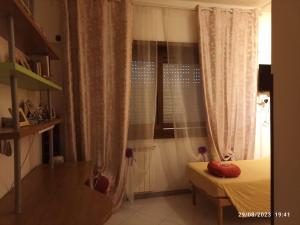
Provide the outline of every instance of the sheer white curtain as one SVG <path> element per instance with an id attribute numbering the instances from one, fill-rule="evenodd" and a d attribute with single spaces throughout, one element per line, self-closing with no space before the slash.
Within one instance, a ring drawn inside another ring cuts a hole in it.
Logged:
<path id="1" fill-rule="evenodd" d="M 199 154 L 198 149 L 206 142 L 205 115 L 201 76 L 199 66 L 197 35 L 197 11 L 191 10 L 169 9 L 165 8 L 145 6 L 134 6 L 134 24 L 133 35 L 135 40 L 133 51 L 133 64 L 130 120 L 129 141 L 128 146 L 134 150 L 134 159 L 129 160 L 131 164 L 129 168 L 129 178 L 127 184 L 127 196 L 132 200 L 133 194 L 140 182 L 142 182 L 149 169 L 151 162 L 152 146 L 156 146 L 163 168 L 163 173 L 172 180 L 172 186 L 179 188 L 187 187 L 188 183 L 185 179 L 185 170 L 187 162 L 198 160 L 207 160 L 205 154 Z M 166 140 L 161 138 L 158 142 L 153 139 L 156 119 L 163 128 L 161 132 L 174 133 L 174 138 Z M 159 98 L 163 101 L 160 118 L 156 118 L 157 90 L 158 77 L 162 86 Z M 138 156 L 143 154 L 144 158 Z"/>
<path id="2" fill-rule="evenodd" d="M 205 143 L 206 133 L 206 118 L 204 104 L 201 73 L 200 74 L 199 58 L 198 43 L 194 40 L 174 42 L 174 33 L 172 26 L 168 26 L 173 19 L 179 16 L 178 14 L 184 10 L 164 9 L 165 39 L 167 43 L 167 62 L 163 67 L 163 80 L 164 118 L 164 123 L 171 123 L 174 134 L 174 149 L 166 149 L 161 151 L 161 158 L 170 165 L 165 167 L 165 172 L 177 182 L 177 187 L 188 187 L 188 182 L 185 177 L 187 163 L 191 161 L 204 161 L 208 159 L 206 154 L 200 154 L 199 149 Z M 189 26 L 196 25 L 196 13 L 192 10 L 185 10 L 190 16 Z M 197 37 L 197 33 L 194 29 L 191 31 L 192 37 Z"/>
<path id="3" fill-rule="evenodd" d="M 157 35 L 161 34 L 162 27 L 156 22 L 161 16 L 160 12 L 152 8 L 139 7 L 139 9 L 134 8 L 134 19 L 135 21 L 133 29 L 134 35 L 132 62 L 131 93 L 128 145 L 128 151 L 132 151 L 132 152 L 127 159 L 128 165 L 128 172 L 126 190 L 127 197 L 130 201 L 134 201 L 134 193 L 139 185 L 144 181 L 146 175 L 149 171 L 152 152 L 154 144 L 154 133 L 156 110 L 157 84 Z"/>
<path id="4" fill-rule="evenodd" d="M 156 110 L 157 78 L 157 43 L 148 41 L 134 41 L 133 46 L 132 71 L 131 86 L 131 104 L 130 109 L 129 130 L 128 151 L 132 151 L 131 157 L 128 157 L 128 173 L 126 193 L 129 200 L 134 201 L 134 193 L 136 189 L 144 179 L 149 169 L 152 151 L 154 144 L 153 142 Z"/>
<path id="5" fill-rule="evenodd" d="M 212 142 L 212 148 L 215 154 L 214 157 L 219 157 L 223 159 L 229 155 L 234 159 L 251 159 L 254 157 L 255 135 L 256 98 L 257 90 L 257 76 L 258 72 L 257 53 L 258 25 L 258 14 L 256 10 L 229 9 L 213 8 L 204 8 L 198 7 L 200 53 L 202 66 L 206 109 L 207 109 L 209 134 Z"/>
<path id="6" fill-rule="evenodd" d="M 99 173 L 110 177 L 109 194 L 112 198 L 115 210 L 121 204 L 125 193 L 126 173 L 126 162 L 124 158 L 127 141 L 129 110 L 131 43 L 132 39 L 132 7 L 129 1 L 115 1 L 105 0 L 101 1 L 87 0 L 63 0 L 63 26 L 65 39 L 64 50 L 64 55 L 66 59 L 64 83 L 65 103 L 65 117 L 66 157 L 68 161 L 75 161 L 80 160 L 87 161 L 91 160 Z"/>

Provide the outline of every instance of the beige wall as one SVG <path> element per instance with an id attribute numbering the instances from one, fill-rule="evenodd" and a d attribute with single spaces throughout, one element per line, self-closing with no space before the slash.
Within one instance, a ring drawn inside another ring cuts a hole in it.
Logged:
<path id="1" fill-rule="evenodd" d="M 35 167 L 41 163 L 42 154 L 41 145 L 41 136 L 38 134 L 21 139 L 21 161 L 23 165 L 22 168 L 22 178 Z M 13 184 L 14 178 L 14 169 L 13 156 L 8 157 L 0 154 L 0 198 L 4 196 L 8 191 Z M 10 87 L 8 85 L 4 85 L 0 84 L 0 117 L 10 117 L 8 110 L 8 108 L 11 108 Z M 18 88 L 19 101 L 30 99 L 35 105 L 39 104 L 39 92 L 35 92 L 19 89 Z M 25 162 L 25 158 L 28 153 L 28 155 Z"/>
<path id="2" fill-rule="evenodd" d="M 62 35 L 62 20 L 61 13 L 63 9 L 62 7 L 63 1 L 59 0 L 34 0 L 34 17 L 36 22 L 41 26 L 45 33 L 50 43 L 50 44 L 58 55 L 61 60 L 51 60 L 51 75 L 53 80 L 62 85 L 64 81 L 64 73 L 63 46 L 64 40 L 58 43 L 55 39 L 55 35 Z M 56 91 L 52 93 L 53 105 L 57 116 L 64 118 L 64 108 L 65 104 L 64 99 L 64 91 Z M 64 136 L 63 127 L 64 126 L 60 125 L 60 149 L 62 154 L 64 154 Z M 41 101 L 43 102 L 47 101 L 47 97 L 43 93 Z"/>
<path id="3" fill-rule="evenodd" d="M 61 6 L 63 1 L 59 0 L 34 0 L 34 17 L 38 24 L 41 26 L 45 33 L 50 43 L 56 42 L 55 37 L 56 35 L 61 33 L 61 24 L 62 26 L 60 14 Z"/>
<path id="4" fill-rule="evenodd" d="M 133 38 L 137 40 L 167 41 L 174 42 L 189 42 L 194 43 L 198 41 L 197 20 L 197 13 L 195 10 L 175 9 L 166 10 L 166 8 L 155 7 L 145 7 L 138 5 L 133 8 L 134 23 L 133 21 Z M 259 18 L 258 60 L 260 64 L 271 64 L 271 12 L 267 11 L 261 11 Z"/>
<path id="5" fill-rule="evenodd" d="M 198 38 L 197 27 L 197 15 L 195 10 L 191 10 L 173 9 L 167 10 L 166 8 L 152 7 L 134 6 L 133 9 L 133 40 L 162 41 L 196 43 Z"/>
<path id="6" fill-rule="evenodd" d="M 258 60 L 259 64 L 271 64 L 271 12 L 261 12 L 261 13 L 259 17 L 259 24 L 258 51 Z"/>
<path id="7" fill-rule="evenodd" d="M 299 173 L 300 169 L 300 148 L 299 144 L 300 134 L 299 130 L 300 124 L 300 69 L 299 65 L 300 59 L 300 28 L 299 24 L 300 18 L 300 0 L 272 0 L 272 35 L 273 39 L 272 50 L 272 59 L 274 78 L 274 145 L 275 183 L 275 211 L 290 212 L 291 218 L 276 219 L 276 225 L 300 225 L 300 177 Z"/>

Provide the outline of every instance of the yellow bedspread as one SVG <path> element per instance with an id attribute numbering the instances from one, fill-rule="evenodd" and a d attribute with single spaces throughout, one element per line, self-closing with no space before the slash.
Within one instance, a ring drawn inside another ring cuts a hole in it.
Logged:
<path id="1" fill-rule="evenodd" d="M 239 212 L 270 212 L 270 161 L 269 157 L 264 159 L 256 160 L 249 160 L 233 161 L 234 164 L 238 165 L 241 169 L 241 173 L 239 177 L 235 178 L 222 178 L 216 177 L 208 173 L 207 168 L 207 162 L 192 162 L 188 164 L 188 176 L 190 180 L 194 185 L 203 190 L 213 197 L 222 197 L 227 196 Z"/>

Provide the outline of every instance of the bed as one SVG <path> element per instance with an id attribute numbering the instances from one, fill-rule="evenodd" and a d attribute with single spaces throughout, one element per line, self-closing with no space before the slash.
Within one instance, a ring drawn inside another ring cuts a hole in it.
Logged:
<path id="1" fill-rule="evenodd" d="M 223 207 L 233 205 L 237 210 L 240 216 L 251 216 L 251 213 L 270 213 L 270 158 L 263 158 L 265 159 L 253 160 L 246 160 L 234 161 L 233 163 L 237 165 L 241 168 L 241 173 L 239 177 L 235 178 L 222 178 L 216 177 L 208 173 L 207 166 L 207 162 L 189 162 L 187 170 L 189 180 L 192 184 L 193 192 L 193 203 L 196 204 L 196 192 L 199 191 L 203 192 L 218 206 L 218 224 L 223 225 Z"/>

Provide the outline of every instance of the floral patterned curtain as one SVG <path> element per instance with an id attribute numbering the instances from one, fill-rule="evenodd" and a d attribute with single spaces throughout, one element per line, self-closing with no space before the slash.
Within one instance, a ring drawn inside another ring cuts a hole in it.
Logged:
<path id="1" fill-rule="evenodd" d="M 65 29 L 67 69 L 65 80 L 66 110 L 65 114 L 66 140 L 66 160 L 92 160 L 102 174 L 109 176 L 111 180 L 110 193 L 116 207 L 121 203 L 124 193 L 126 172 L 125 153 L 127 142 L 130 88 L 132 39 L 132 11 L 130 1 L 124 0 L 117 1 L 101 0 L 65 0 L 65 18 L 66 24 Z"/>
<path id="2" fill-rule="evenodd" d="M 255 125 L 258 65 L 257 59 L 258 55 L 257 45 L 258 33 L 258 14 L 257 10 L 230 9 L 212 8 L 204 8 L 198 7 L 199 32 L 199 36 L 201 63 L 205 97 L 205 102 L 208 120 L 208 130 L 212 146 L 212 157 L 224 159 L 228 157 L 232 159 L 253 159 L 255 143 Z"/>

